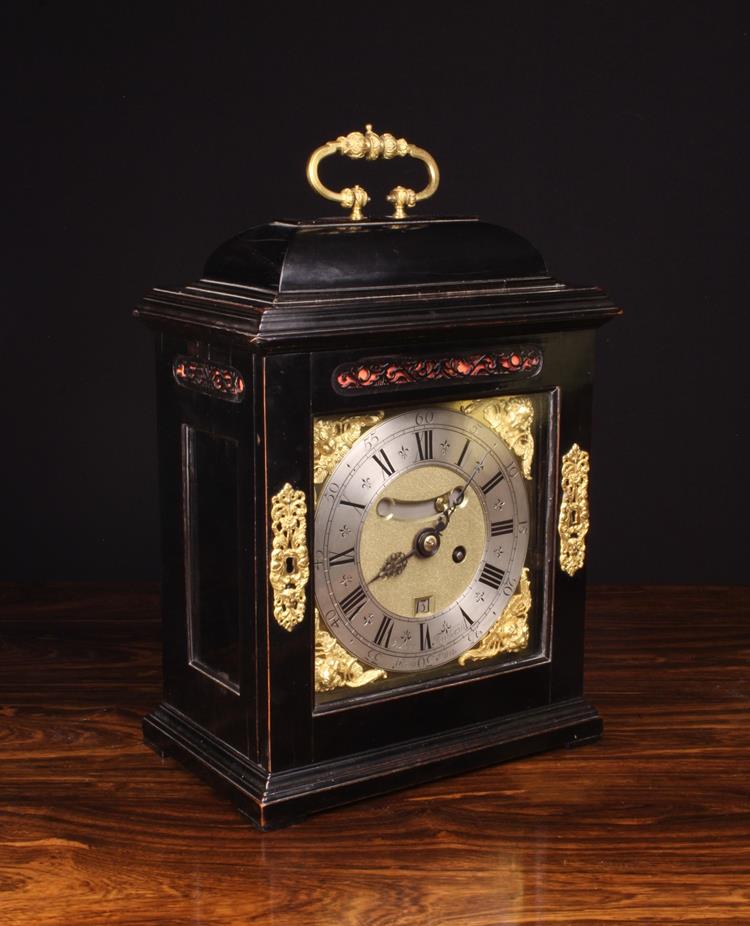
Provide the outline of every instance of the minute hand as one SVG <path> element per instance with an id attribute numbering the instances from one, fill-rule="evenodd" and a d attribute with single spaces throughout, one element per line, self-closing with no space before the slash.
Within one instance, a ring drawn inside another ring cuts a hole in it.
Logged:
<path id="1" fill-rule="evenodd" d="M 465 496 L 467 490 L 483 466 L 486 454 L 476 465 L 471 475 L 464 485 L 459 489 L 450 505 L 445 508 L 435 529 L 442 532 L 447 526 L 452 515 L 456 509 L 463 503 Z M 444 522 L 441 518 L 445 518 Z"/>

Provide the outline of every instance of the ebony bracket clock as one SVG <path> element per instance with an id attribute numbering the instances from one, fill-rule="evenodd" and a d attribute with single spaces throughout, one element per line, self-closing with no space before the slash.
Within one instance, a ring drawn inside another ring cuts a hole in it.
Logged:
<path id="1" fill-rule="evenodd" d="M 324 808 L 547 749 L 590 742 L 601 734 L 601 717 L 582 697 L 583 633 L 594 330 L 620 312 L 598 288 L 566 285 L 551 278 L 539 253 L 518 234 L 474 218 L 418 218 L 406 212 L 435 191 L 440 177 L 429 152 L 369 127 L 318 147 L 308 161 L 307 178 L 317 191 L 350 212 L 345 218 L 269 222 L 238 235 L 213 252 L 199 281 L 177 290 L 153 289 L 135 312 L 156 334 L 163 575 L 164 701 L 144 721 L 145 742 L 203 775 L 262 829 L 282 826 Z M 320 179 L 321 161 L 334 153 L 365 160 L 409 156 L 424 163 L 429 181 L 420 192 L 397 186 L 388 196 L 392 215 L 366 218 L 367 194 L 360 186 L 332 192 Z"/>

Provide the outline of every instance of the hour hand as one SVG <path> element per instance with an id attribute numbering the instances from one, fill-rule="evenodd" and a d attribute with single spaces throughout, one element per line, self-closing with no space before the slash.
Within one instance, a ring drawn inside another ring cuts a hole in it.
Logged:
<path id="1" fill-rule="evenodd" d="M 408 559 L 416 552 L 413 550 L 406 554 L 399 552 L 389 555 L 384 564 L 376 576 L 372 579 L 370 584 L 375 581 L 382 578 L 391 578 L 400 575 L 406 567 Z"/>

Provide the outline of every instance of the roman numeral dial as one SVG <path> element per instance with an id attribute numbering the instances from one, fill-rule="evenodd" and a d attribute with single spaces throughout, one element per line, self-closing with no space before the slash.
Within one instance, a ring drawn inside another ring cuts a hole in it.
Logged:
<path id="1" fill-rule="evenodd" d="M 507 519 L 500 521 L 492 522 L 491 527 L 491 536 L 495 537 L 513 533 L 513 519 Z"/>
<path id="2" fill-rule="evenodd" d="M 374 638 L 374 642 L 376 645 L 387 649 L 389 645 L 393 628 L 393 621 L 389 616 L 384 616 L 379 626 Z"/>
<path id="3" fill-rule="evenodd" d="M 353 547 L 350 549 L 336 553 L 329 553 L 329 561 L 328 559 L 329 566 L 337 566 L 349 564 L 353 564 L 355 562 L 354 551 Z"/>
<path id="4" fill-rule="evenodd" d="M 415 432 L 418 456 L 420 460 L 431 460 L 433 457 L 433 430 L 425 430 Z"/>
<path id="5" fill-rule="evenodd" d="M 339 602 L 341 609 L 347 618 L 351 620 L 357 613 L 367 600 L 367 595 L 361 586 L 359 586 L 347 595 Z"/>
<path id="6" fill-rule="evenodd" d="M 315 546 L 315 594 L 317 611 L 326 630 L 346 653 L 364 668 L 384 669 L 388 674 L 387 689 L 397 685 L 400 673 L 431 672 L 438 667 L 451 665 L 488 633 L 501 614 L 526 562 L 530 519 L 526 488 L 517 457 L 482 417 L 439 405 L 389 412 L 343 449 L 335 443 L 348 433 L 346 419 L 339 412 L 321 432 L 331 436 L 320 452 L 336 457 L 323 484 L 316 481 Z M 316 474 L 322 465 L 320 455 L 314 459 Z"/>
<path id="7" fill-rule="evenodd" d="M 469 627 L 473 626 L 474 621 L 463 608 L 464 607 L 459 607 L 459 609 L 463 619 Z"/>
<path id="8" fill-rule="evenodd" d="M 493 491 L 500 483 L 505 478 L 504 473 L 500 471 L 481 486 L 482 492 L 486 495 Z"/>
<path id="9" fill-rule="evenodd" d="M 481 572 L 479 581 L 483 584 L 491 588 L 496 589 L 500 587 L 504 578 L 505 574 L 504 570 L 498 568 L 487 562 Z"/>
<path id="10" fill-rule="evenodd" d="M 360 511 L 365 511 L 366 505 L 355 502 L 350 501 L 345 499 L 341 499 L 339 503 L 344 506 Z"/>
<path id="11" fill-rule="evenodd" d="M 385 449 L 380 449 L 373 457 L 374 460 L 386 476 L 390 476 L 394 474 L 395 470 L 393 465 L 386 452 Z"/>

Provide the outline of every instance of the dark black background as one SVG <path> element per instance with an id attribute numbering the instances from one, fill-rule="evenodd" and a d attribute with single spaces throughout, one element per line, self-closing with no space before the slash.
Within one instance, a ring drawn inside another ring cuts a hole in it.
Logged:
<path id="1" fill-rule="evenodd" d="M 593 466 L 590 578 L 596 582 L 747 582 L 747 306 L 746 279 L 748 18 L 741 3 L 554 2 L 438 4 L 102 3 L 24 3 L 3 5 L 4 135 L 2 376 L 2 495 L 0 575 L 13 579 L 141 579 L 158 575 L 157 495 L 151 342 L 128 313 L 147 288 L 195 280 L 216 243 L 269 218 L 320 215 L 336 208 L 314 196 L 303 177 L 306 157 L 319 143 L 370 123 L 430 149 L 442 167 L 442 188 L 423 213 L 476 214 L 517 230 L 541 249 L 554 276 L 602 285 L 627 314 L 600 332 Z M 396 182 L 420 183 L 419 165 L 399 161 L 375 165 L 344 163 L 336 180 L 361 181 L 379 198 Z"/>

